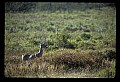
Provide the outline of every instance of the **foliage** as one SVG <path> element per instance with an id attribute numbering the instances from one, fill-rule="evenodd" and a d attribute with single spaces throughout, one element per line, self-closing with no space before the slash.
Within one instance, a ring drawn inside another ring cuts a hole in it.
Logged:
<path id="1" fill-rule="evenodd" d="M 101 3 L 79 3 L 75 2 L 77 3 L 74 3 L 70 2 L 72 3 L 67 2 L 61 3 L 62 2 L 55 3 L 57 2 L 38 2 L 40 3 L 36 2 L 6 2 L 5 5 L 5 12 L 25 12 L 32 11 L 33 13 L 33 9 L 35 11 L 46 11 L 55 12 L 53 11 L 61 12 L 65 11 L 72 12 L 74 10 L 81 10 L 92 9 L 94 8 L 99 9 L 103 7 L 110 6 L 114 8 L 115 7 L 116 7 L 114 3 L 105 3 L 107 4 Z"/>
<path id="2" fill-rule="evenodd" d="M 26 2 L 6 2 L 5 5 L 5 11 L 8 12 L 22 12 L 31 11 L 32 8 L 35 8 L 36 4 L 35 2 L 31 3 L 31 2 L 24 3 Z"/>
<path id="3" fill-rule="evenodd" d="M 116 71 L 115 67 L 112 66 L 111 68 L 103 69 L 99 71 L 99 72 L 95 75 L 99 77 L 111 78 L 115 78 L 115 71 Z"/>
<path id="4" fill-rule="evenodd" d="M 81 37 L 83 40 L 87 40 L 90 39 L 91 35 L 88 33 L 83 33 L 82 32 Z"/>

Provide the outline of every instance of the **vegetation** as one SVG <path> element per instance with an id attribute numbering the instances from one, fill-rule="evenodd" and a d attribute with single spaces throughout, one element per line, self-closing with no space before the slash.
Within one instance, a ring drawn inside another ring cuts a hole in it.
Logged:
<path id="1" fill-rule="evenodd" d="M 4 73 L 5 77 L 24 77 L 31 78 L 29 77 L 40 78 L 59 78 L 64 78 L 90 77 L 106 77 L 111 78 L 115 77 L 116 53 L 116 10 L 114 4 L 92 3 L 49 3 L 44 3 L 46 2 L 40 3 L 25 3 L 15 2 L 17 3 L 10 2 L 12 3 L 8 2 L 5 5 L 6 9 L 5 18 L 5 56 L 4 63 L 5 69 Z M 22 54 L 28 53 L 33 54 L 37 53 L 39 50 L 39 45 L 40 43 L 44 43 L 48 45 L 49 47 L 44 50 L 43 57 L 34 59 L 35 60 L 27 61 L 22 61 L 21 58 Z M 72 10 L 71 8 L 71 4 L 74 6 Z M 14 6 L 19 5 L 19 8 Z M 10 5 L 11 4 L 12 6 L 12 10 L 10 6 Z M 68 4 L 66 6 L 62 6 L 66 4 Z M 84 6 L 88 4 L 90 4 L 88 6 Z M 28 6 L 23 6 L 26 4 Z M 83 8 L 81 9 L 78 8 Z"/>

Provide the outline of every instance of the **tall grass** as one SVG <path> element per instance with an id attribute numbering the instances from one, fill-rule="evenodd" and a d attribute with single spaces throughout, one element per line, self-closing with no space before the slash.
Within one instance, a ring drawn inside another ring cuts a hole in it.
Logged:
<path id="1" fill-rule="evenodd" d="M 10 57 L 14 59 L 7 59 L 10 61 L 5 60 L 5 76 L 8 77 L 26 77 L 28 76 L 29 78 L 31 74 L 32 76 L 30 77 L 46 77 L 50 75 L 51 74 L 56 75 L 54 74 L 63 75 L 69 73 L 80 73 L 78 72 L 87 73 L 93 73 L 93 74 L 97 72 L 102 69 L 106 69 L 110 67 L 111 65 L 111 61 L 105 59 L 104 56 L 106 54 L 102 54 L 102 52 L 96 51 L 91 51 L 89 52 L 88 50 L 79 52 L 77 49 L 77 51 L 71 50 L 65 49 L 67 50 L 63 50 L 61 54 L 61 50 L 54 51 L 54 55 L 47 54 L 43 56 L 45 57 L 39 58 L 34 59 L 36 60 L 26 61 L 21 61 L 21 60 L 14 57 Z M 83 53 L 83 52 L 87 52 L 88 53 Z M 113 74 L 112 77 L 114 76 Z"/>

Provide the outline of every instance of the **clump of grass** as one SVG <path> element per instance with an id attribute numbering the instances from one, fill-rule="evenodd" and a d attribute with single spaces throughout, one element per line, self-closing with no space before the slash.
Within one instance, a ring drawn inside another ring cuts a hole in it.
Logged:
<path id="1" fill-rule="evenodd" d="M 53 57 L 53 60 L 54 64 L 59 66 L 60 65 L 64 65 L 64 69 L 66 70 L 73 69 L 79 69 L 77 68 L 82 69 L 88 69 L 90 71 L 97 69 L 97 70 L 103 68 L 101 67 L 105 67 L 109 66 L 109 63 L 106 63 L 103 61 L 101 53 L 97 53 L 97 54 L 95 53 L 99 51 L 93 52 L 92 51 L 93 54 L 90 53 L 92 52 L 88 53 L 74 52 L 72 52 L 68 50 L 69 51 L 65 51 L 65 53 L 63 50 L 63 53 L 59 55 Z"/>
<path id="2" fill-rule="evenodd" d="M 107 60 L 111 61 L 116 59 L 116 49 L 114 48 L 104 48 L 106 49 L 102 50 L 103 55 L 104 53 L 103 57 Z"/>
<path id="3" fill-rule="evenodd" d="M 96 76 L 99 77 L 112 78 L 116 77 L 115 76 L 115 67 L 110 67 L 112 68 L 103 69 L 98 72 L 97 72 Z"/>

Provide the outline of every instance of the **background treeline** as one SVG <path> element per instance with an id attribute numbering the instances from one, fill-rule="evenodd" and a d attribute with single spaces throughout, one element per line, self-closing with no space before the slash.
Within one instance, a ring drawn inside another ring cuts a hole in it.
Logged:
<path id="1" fill-rule="evenodd" d="M 40 3 L 36 2 L 6 2 L 5 5 L 5 12 L 23 12 L 38 11 L 48 11 L 52 12 L 60 10 L 58 11 L 66 11 L 79 10 L 83 10 L 95 8 L 95 9 L 99 9 L 103 7 L 110 6 L 115 8 L 116 6 L 116 4 L 114 3 L 81 3 L 75 2 L 77 3 L 73 2 L 63 2 L 65 3 L 61 2 L 38 2 Z"/>

